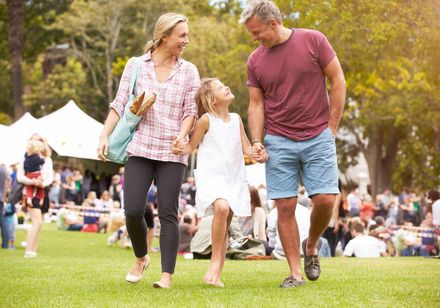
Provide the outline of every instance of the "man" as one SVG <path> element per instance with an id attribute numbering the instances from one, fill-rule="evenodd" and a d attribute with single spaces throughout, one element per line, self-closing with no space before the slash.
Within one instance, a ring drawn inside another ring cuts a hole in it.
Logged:
<path id="1" fill-rule="evenodd" d="M 268 198 L 276 200 L 278 211 L 278 228 L 291 273 L 279 287 L 295 287 L 305 284 L 300 269 L 299 235 L 295 214 L 298 192 L 298 179 L 300 175 L 306 189 L 313 202 L 308 238 L 302 244 L 305 257 L 305 273 L 309 280 L 319 279 L 320 269 L 318 254 L 319 238 L 327 226 L 332 214 L 332 210 L 338 190 L 338 172 L 335 145 L 335 136 L 342 115 L 345 97 L 345 80 L 340 64 L 335 53 L 324 35 L 317 31 L 302 29 L 290 29 L 283 26 L 280 10 L 272 2 L 265 0 L 253 0 L 242 14 L 240 20 L 251 34 L 253 39 L 262 43 L 248 58 L 248 82 L 250 101 L 248 112 L 249 126 L 252 144 L 255 150 L 262 153 L 265 145 L 269 156 L 266 166 L 266 176 L 268 187 Z M 331 81 L 331 96 L 329 102 L 326 88 L 326 77 Z"/>
<path id="2" fill-rule="evenodd" d="M 374 258 L 383 256 L 387 256 L 386 247 L 386 243 L 372 236 L 364 234 L 364 227 L 361 223 L 355 222 L 350 231 L 352 235 L 353 239 L 350 240 L 344 249 L 343 256 L 363 258 Z"/>

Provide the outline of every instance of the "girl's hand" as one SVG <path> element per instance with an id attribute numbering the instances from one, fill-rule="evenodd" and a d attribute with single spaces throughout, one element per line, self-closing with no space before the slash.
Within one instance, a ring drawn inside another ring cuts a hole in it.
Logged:
<path id="1" fill-rule="evenodd" d="M 255 142 L 252 146 L 252 156 L 257 162 L 262 163 L 266 162 L 267 161 L 269 157 L 262 143 L 260 142 Z"/>
<path id="2" fill-rule="evenodd" d="M 104 136 L 101 136 L 98 147 L 97 152 L 98 158 L 103 161 L 106 161 L 106 157 L 109 148 L 108 137 Z"/>

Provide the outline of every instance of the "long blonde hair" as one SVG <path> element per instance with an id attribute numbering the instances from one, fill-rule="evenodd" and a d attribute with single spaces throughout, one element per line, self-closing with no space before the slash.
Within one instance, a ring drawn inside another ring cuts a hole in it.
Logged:
<path id="1" fill-rule="evenodd" d="M 145 53 L 148 53 L 150 50 L 153 51 L 158 47 L 159 47 L 161 43 L 164 36 L 169 36 L 172 32 L 176 25 L 181 22 L 187 22 L 187 18 L 183 15 L 178 14 L 174 13 L 167 13 L 160 16 L 155 25 L 153 36 L 153 39 L 148 41 L 145 47 Z"/>
<path id="2" fill-rule="evenodd" d="M 199 119 L 205 112 L 212 113 L 217 114 L 217 113 L 214 108 L 215 98 L 212 87 L 212 82 L 219 80 L 216 78 L 203 78 L 201 81 L 201 85 L 197 92 L 195 96 L 196 103 L 197 103 Z"/>

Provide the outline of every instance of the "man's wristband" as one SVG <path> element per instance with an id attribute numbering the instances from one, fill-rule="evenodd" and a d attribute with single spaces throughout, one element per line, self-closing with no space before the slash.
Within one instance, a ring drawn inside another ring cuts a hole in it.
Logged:
<path id="1" fill-rule="evenodd" d="M 259 140 L 254 140 L 250 143 L 253 145 L 256 143 L 263 143 Z"/>

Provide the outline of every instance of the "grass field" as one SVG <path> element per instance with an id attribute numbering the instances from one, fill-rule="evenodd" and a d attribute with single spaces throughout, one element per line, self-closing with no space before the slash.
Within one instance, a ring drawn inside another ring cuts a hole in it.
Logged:
<path id="1" fill-rule="evenodd" d="M 299 307 L 373 306 L 378 307 L 404 306 L 409 307 L 440 307 L 440 260 L 427 258 L 387 258 L 366 260 L 351 258 L 322 259 L 322 274 L 320 279 L 297 289 L 279 289 L 278 285 L 287 275 L 287 263 L 283 261 L 226 261 L 223 280 L 227 288 L 219 289 L 202 285 L 202 278 L 209 261 L 178 259 L 173 288 L 169 290 L 152 289 L 152 283 L 160 278 L 160 253 L 152 253 L 152 265 L 145 274 L 142 282 L 136 285 L 125 283 L 124 278 L 134 259 L 131 251 L 106 246 L 107 235 L 57 231 L 54 224 L 44 226 L 40 240 L 38 258 L 28 259 L 23 258 L 24 249 L 0 250 L 0 307 L 95 307 L 99 306 L 114 307 L 126 306 L 141 307 Z M 25 238 L 25 230 L 17 230 L 17 244 Z"/>

